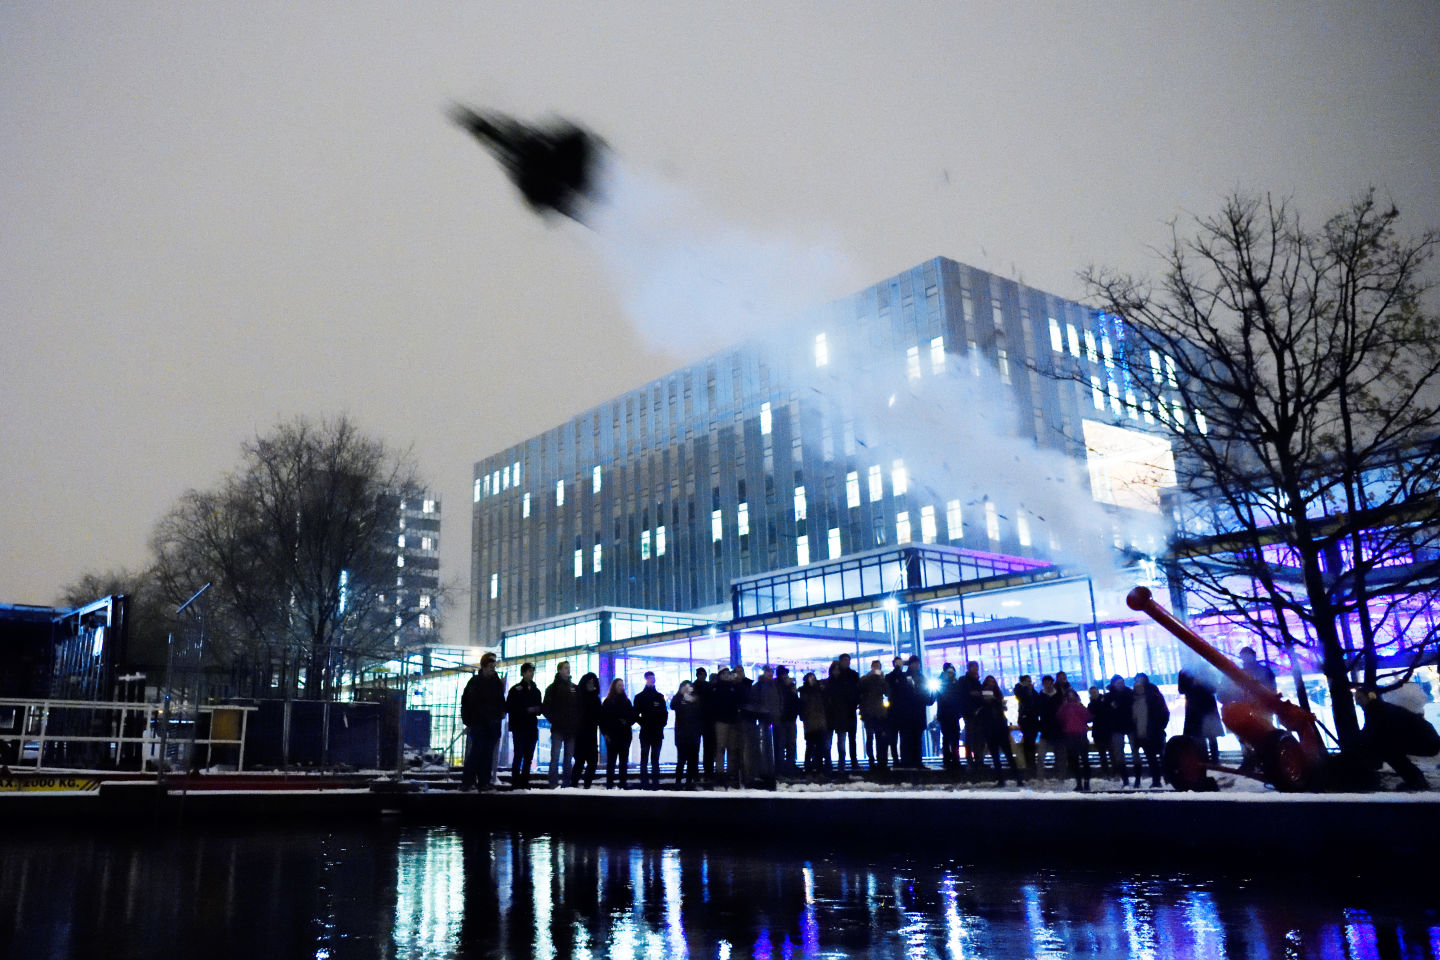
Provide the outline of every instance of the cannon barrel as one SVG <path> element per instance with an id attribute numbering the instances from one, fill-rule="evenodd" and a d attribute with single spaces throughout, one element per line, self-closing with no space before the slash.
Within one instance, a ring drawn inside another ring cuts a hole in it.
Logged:
<path id="1" fill-rule="evenodd" d="M 1324 752 L 1315 716 L 1261 684 L 1175 617 L 1155 600 L 1150 588 L 1138 585 L 1128 593 L 1126 602 L 1131 609 L 1148 615 L 1247 694 L 1250 699 L 1274 714 L 1283 726 L 1294 733 L 1302 745 L 1312 754 Z"/>

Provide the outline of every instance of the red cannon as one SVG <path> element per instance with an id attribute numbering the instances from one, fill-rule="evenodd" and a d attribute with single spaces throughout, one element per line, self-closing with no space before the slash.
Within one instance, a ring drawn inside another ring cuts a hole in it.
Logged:
<path id="1" fill-rule="evenodd" d="M 1258 758 L 1260 778 L 1278 790 L 1290 792 L 1316 789 L 1321 782 L 1327 755 L 1315 716 L 1262 685 L 1159 605 L 1148 588 L 1140 585 L 1128 593 L 1127 604 L 1133 610 L 1144 612 L 1229 679 L 1245 696 L 1225 703 L 1221 711 L 1222 722 Z M 1177 735 L 1167 743 L 1165 754 L 1166 777 L 1177 790 L 1205 789 L 1210 782 L 1205 771 L 1215 769 L 1249 776 L 1247 772 L 1207 764 L 1200 744 L 1192 738 Z M 1276 728 L 1275 719 L 1284 729 Z"/>

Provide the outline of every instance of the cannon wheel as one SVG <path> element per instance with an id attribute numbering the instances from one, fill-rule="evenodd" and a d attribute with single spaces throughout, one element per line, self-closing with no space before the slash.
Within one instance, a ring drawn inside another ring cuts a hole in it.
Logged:
<path id="1" fill-rule="evenodd" d="M 1298 741 L 1288 732 L 1276 730 L 1263 739 L 1258 747 L 1260 765 L 1265 780 L 1281 792 L 1301 792 L 1309 789 L 1311 777 L 1307 759 Z"/>
<path id="2" fill-rule="evenodd" d="M 1177 791 L 1203 790 L 1207 789 L 1207 780 L 1205 755 L 1202 747 L 1195 739 L 1185 736 L 1174 736 L 1167 742 L 1163 762 L 1166 779 Z"/>

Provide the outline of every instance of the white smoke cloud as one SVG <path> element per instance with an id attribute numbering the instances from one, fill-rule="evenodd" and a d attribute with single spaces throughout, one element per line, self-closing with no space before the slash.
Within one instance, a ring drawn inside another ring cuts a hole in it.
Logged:
<path id="1" fill-rule="evenodd" d="M 1012 390 L 986 361 L 973 376 L 969 357 L 947 353 L 945 376 L 932 373 L 928 348 L 922 350 L 923 375 L 915 380 L 887 354 L 881 361 L 894 369 L 875 369 L 859 338 L 836 336 L 828 365 L 817 368 L 811 360 L 815 334 L 834 327 L 823 304 L 848 291 L 840 283 L 854 283 L 847 258 L 834 248 L 746 230 L 720 217 L 682 189 L 610 160 L 603 200 L 585 220 L 593 228 L 596 247 L 638 332 L 656 346 L 687 357 L 714 352 L 748 340 L 769 349 L 771 369 L 795 394 L 854 422 L 858 462 L 880 465 L 888 476 L 894 459 L 903 458 L 912 487 L 932 495 L 937 512 L 950 500 L 960 499 L 966 528 L 985 523 L 985 500 L 993 502 L 1000 519 L 1013 529 L 1020 511 L 1025 512 L 1035 546 L 1062 561 L 1080 565 L 1103 584 L 1115 571 L 1114 535 L 1116 519 L 1093 500 L 1083 464 L 1016 434 L 1020 416 Z M 1127 541 L 1163 543 L 1158 521 L 1122 532 Z M 910 518 L 916 541 L 921 538 L 918 512 Z"/>

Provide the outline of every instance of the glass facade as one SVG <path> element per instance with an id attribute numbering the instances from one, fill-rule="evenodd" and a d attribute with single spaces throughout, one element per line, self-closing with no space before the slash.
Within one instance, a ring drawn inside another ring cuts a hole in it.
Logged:
<path id="1" fill-rule="evenodd" d="M 900 391 L 932 378 L 967 378 L 988 365 L 995 383 L 1011 393 L 1019 435 L 1082 460 L 1081 419 L 1101 416 L 1091 403 L 1088 372 L 1078 382 L 1034 373 L 1062 363 L 1106 373 L 1098 343 L 1123 341 L 1112 317 L 981 270 L 938 257 L 817 311 L 793 349 L 747 345 L 691 364 L 575 417 L 569 422 L 475 463 L 470 640 L 474 646 L 496 646 L 503 632 L 516 625 L 603 606 L 728 614 L 731 581 L 914 540 L 1038 558 L 1051 541 L 1035 519 L 1022 531 L 1003 489 L 986 502 L 985 523 L 962 527 L 960 503 L 940 498 L 882 437 L 866 436 L 850 412 L 800 385 L 793 368 L 805 367 L 811 376 L 849 376 Z M 1057 355 L 1055 331 L 1062 329 L 1096 348 Z M 967 345 L 968 362 L 946 363 L 946 344 Z"/>

